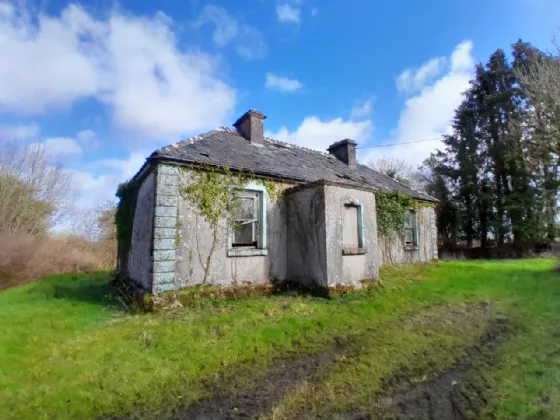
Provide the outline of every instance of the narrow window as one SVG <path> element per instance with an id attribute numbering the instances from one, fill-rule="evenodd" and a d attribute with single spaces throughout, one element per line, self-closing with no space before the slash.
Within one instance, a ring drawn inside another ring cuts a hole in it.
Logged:
<path id="1" fill-rule="evenodd" d="M 417 228 L 416 215 L 415 211 L 411 210 L 411 211 L 407 212 L 405 216 L 404 227 L 404 234 L 405 246 L 410 247 L 414 247 L 418 246 L 418 235 Z"/>
<path id="2" fill-rule="evenodd" d="M 343 208 L 343 230 L 342 234 L 343 244 L 343 249 L 342 251 L 343 255 L 357 255 L 364 254 L 368 251 L 364 248 L 362 212 L 362 206 L 359 204 L 350 203 L 352 204 L 345 204 Z"/>
<path id="3" fill-rule="evenodd" d="M 232 247 L 252 247 L 257 248 L 259 245 L 259 238 L 260 228 L 262 221 L 262 215 L 260 210 L 261 192 L 244 191 L 238 195 L 232 239 Z"/>
<path id="4" fill-rule="evenodd" d="M 353 248 L 359 248 L 360 244 L 359 237 L 360 237 L 358 220 L 359 214 L 357 206 L 349 205 L 344 205 L 344 220 L 343 243 L 344 247 Z"/>

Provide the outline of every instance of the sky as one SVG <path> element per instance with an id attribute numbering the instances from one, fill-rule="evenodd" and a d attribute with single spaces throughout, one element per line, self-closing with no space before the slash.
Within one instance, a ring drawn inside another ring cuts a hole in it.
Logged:
<path id="1" fill-rule="evenodd" d="M 249 108 L 264 112 L 266 136 L 323 151 L 331 144 L 346 137 L 358 141 L 358 159 L 365 162 L 384 156 L 401 158 L 416 167 L 438 146 L 468 85 L 476 63 L 485 62 L 498 47 L 507 50 L 520 38 L 542 49 L 551 48 L 551 38 L 560 25 L 560 3 L 556 0 L 484 0 L 458 1 L 439 0 L 376 2 L 369 0 L 212 0 L 150 0 L 94 0 L 87 2 L 0 0 L 0 141 L 41 144 L 72 173 L 75 187 L 80 191 L 79 206 L 92 206 L 103 200 L 113 199 L 117 184 L 134 176 L 152 150 L 220 126 L 229 126 Z M 391 147 L 370 147 L 383 144 L 397 144 Z"/>

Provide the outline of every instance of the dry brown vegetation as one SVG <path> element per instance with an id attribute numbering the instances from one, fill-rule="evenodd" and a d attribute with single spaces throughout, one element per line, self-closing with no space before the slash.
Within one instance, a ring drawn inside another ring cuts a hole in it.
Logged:
<path id="1" fill-rule="evenodd" d="M 39 238 L 28 235 L 18 234 L 5 234 L 0 234 L 0 289 L 6 288 L 38 279 L 51 274 L 94 270 L 111 269 L 115 267 L 116 247 L 115 241 L 105 240 L 92 242 L 78 236 L 47 236 Z"/>
<path id="2" fill-rule="evenodd" d="M 89 270 L 110 269 L 115 266 L 116 250 L 116 233 L 114 225 L 114 204 L 105 203 L 90 210 L 77 212 L 73 206 L 74 194 L 70 172 L 65 171 L 41 146 L 0 143 L 0 289 L 35 280 L 50 274 Z M 70 226 L 70 234 L 52 234 L 53 230 L 62 226 Z"/>

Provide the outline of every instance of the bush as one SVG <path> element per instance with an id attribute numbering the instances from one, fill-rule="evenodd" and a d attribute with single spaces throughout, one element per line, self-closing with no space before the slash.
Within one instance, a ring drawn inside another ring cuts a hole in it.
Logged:
<path id="1" fill-rule="evenodd" d="M 29 235 L 0 233 L 0 289 L 3 289 L 38 279 L 50 274 L 108 269 L 115 268 L 116 246 L 115 241 L 105 240 L 93 242 L 74 236 L 52 236 L 36 237 Z"/>

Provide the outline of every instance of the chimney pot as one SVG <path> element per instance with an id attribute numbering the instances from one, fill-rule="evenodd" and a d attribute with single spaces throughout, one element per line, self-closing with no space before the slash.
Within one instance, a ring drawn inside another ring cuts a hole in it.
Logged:
<path id="1" fill-rule="evenodd" d="M 233 125 L 240 135 L 254 144 L 264 144 L 264 131 L 263 122 L 267 117 L 262 112 L 251 109 L 240 117 Z"/>
<path id="2" fill-rule="evenodd" d="M 344 139 L 333 144 L 329 146 L 328 151 L 330 154 L 334 155 L 337 159 L 350 166 L 356 167 L 357 163 L 356 154 L 356 141 L 349 139 Z"/>

